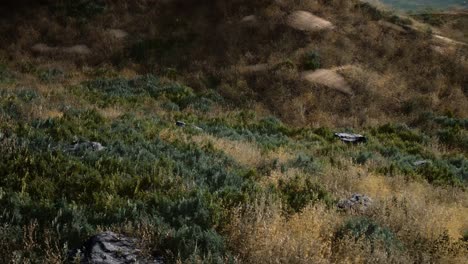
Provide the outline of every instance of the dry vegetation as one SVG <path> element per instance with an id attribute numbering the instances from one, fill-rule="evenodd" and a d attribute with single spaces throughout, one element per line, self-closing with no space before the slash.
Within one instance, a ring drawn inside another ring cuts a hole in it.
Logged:
<path id="1" fill-rule="evenodd" d="M 299 263 L 464 263 L 468 257 L 468 194 L 466 190 L 468 163 L 468 75 L 467 46 L 457 43 L 437 42 L 431 32 L 412 29 L 405 21 L 354 0 L 166 1 L 97 1 L 89 6 L 72 5 L 72 1 L 59 1 L 24 9 L 0 19 L 0 151 L 6 154 L 0 164 L 0 205 L 6 208 L 0 215 L 0 263 L 61 263 L 66 261 L 66 251 L 92 233 L 110 229 L 140 238 L 144 254 L 162 254 L 168 262 Z M 336 201 L 358 192 L 371 196 L 375 204 L 364 212 L 348 212 L 336 209 Z M 348 145 L 335 141 L 329 128 L 345 127 L 365 132 L 371 140 L 363 145 Z M 77 138 L 104 142 L 108 147 L 104 154 L 87 153 L 71 154 L 63 151 Z M 460 20 L 432 29 L 461 41 Z M 76 45 L 87 45 L 92 55 L 58 51 Z M 435 163 L 416 169 L 411 163 L 420 159 L 430 159 Z M 46 52 L 30 49 L 40 42 L 55 48 Z M 186 120 L 189 125 L 183 129 L 173 126 L 174 120 Z M 301 28 L 302 19 L 316 21 L 316 26 Z M 314 17 L 301 13 L 299 17 L 289 16 L 299 10 L 310 12 Z M 129 36 L 120 37 L 116 29 L 124 30 Z M 192 124 L 201 126 L 203 130 L 193 129 Z"/>

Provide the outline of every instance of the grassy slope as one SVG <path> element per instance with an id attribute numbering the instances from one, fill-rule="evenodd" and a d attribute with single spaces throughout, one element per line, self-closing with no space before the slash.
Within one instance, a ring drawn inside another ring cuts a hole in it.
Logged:
<path id="1" fill-rule="evenodd" d="M 356 87 L 372 82 L 366 89 L 387 88 L 368 95 L 366 91 L 354 98 L 361 106 L 355 109 L 352 103 L 342 110 L 338 104 L 350 100 L 320 89 L 305 98 L 302 90 L 293 91 L 295 73 L 282 70 L 244 79 L 229 69 L 222 72 L 200 66 L 203 72 L 195 74 L 191 64 L 176 67 L 175 75 L 163 70 L 176 59 L 170 56 L 161 64 L 147 60 L 134 67 L 138 70 L 147 62 L 161 77 L 137 74 L 125 67 L 82 67 L 45 59 L 31 59 L 20 54 L 5 57 L 0 66 L 0 176 L 0 203 L 3 209 L 0 216 L 0 261 L 58 263 L 64 260 L 66 249 L 75 247 L 91 234 L 106 229 L 129 233 L 141 239 L 145 254 L 163 254 L 168 261 L 244 262 L 257 263 L 278 261 L 287 263 L 334 262 L 459 262 L 466 257 L 466 220 L 468 216 L 466 186 L 468 166 L 468 124 L 463 106 L 467 104 L 462 89 L 465 81 L 456 65 L 446 71 L 436 68 L 425 69 L 428 75 L 433 71 L 440 73 L 444 82 L 433 77 L 426 81 L 441 86 L 435 90 L 398 90 L 400 96 L 407 91 L 406 100 L 415 100 L 413 104 L 407 103 L 402 113 L 388 109 L 385 115 L 365 116 L 353 130 L 369 137 L 368 144 L 346 145 L 333 138 L 333 131 L 323 125 L 337 127 L 352 126 L 346 113 L 362 113 L 364 108 L 382 109 L 380 104 L 395 96 L 389 87 L 397 78 L 403 86 L 423 81 L 416 67 L 405 74 L 399 68 L 416 59 L 422 64 L 449 63 L 451 58 L 418 55 L 418 49 L 427 45 L 423 36 L 400 36 L 376 27 L 372 19 L 351 12 L 354 6 L 332 1 L 306 6 L 332 19 L 343 30 L 312 37 L 282 29 L 286 37 L 308 38 L 320 52 L 323 68 L 355 62 L 354 56 L 342 57 L 337 48 L 342 45 L 356 51 L 371 42 L 368 55 L 360 54 L 363 67 L 381 74 L 384 68 L 388 81 L 373 78 L 353 79 Z M 252 62 L 269 57 L 274 64 L 290 58 L 294 67 L 300 67 L 301 54 L 285 53 L 301 47 L 289 38 L 277 44 L 282 53 L 270 47 L 252 58 L 243 57 L 241 50 L 229 45 L 233 63 L 241 65 L 246 58 Z M 336 209 L 335 202 L 356 192 L 365 193 L 374 199 L 375 206 L 364 213 L 344 213 Z M 295 96 L 318 103 L 300 121 L 311 125 L 295 126 L 295 110 L 277 104 L 284 95 L 296 103 Z M 416 102 L 427 96 L 437 96 L 449 86 L 458 92 L 458 97 L 436 97 L 437 101 L 452 100 L 446 109 L 429 103 L 423 110 Z M 259 102 L 249 109 L 232 105 L 239 98 L 226 87 L 253 95 Z M 76 141 L 99 141 L 107 148 L 97 153 L 89 149 L 69 150 Z M 215 64 L 220 59 L 217 54 L 205 50 L 181 49 L 194 59 L 206 52 L 209 62 Z M 381 38 L 403 46 L 422 41 L 409 51 L 393 50 L 373 38 Z M 259 1 L 258 10 L 274 20 L 281 11 L 265 9 Z M 344 34 L 345 42 L 326 47 L 338 34 Z M 287 124 L 272 116 L 275 107 L 281 109 L 280 115 Z M 249 86 L 236 87 L 232 82 L 239 77 Z M 173 123 L 182 119 L 190 125 L 181 129 Z M 431 160 L 430 164 L 418 167 L 412 163 L 421 160 Z M 196 88 L 192 89 L 171 79 L 180 79 Z M 368 33 L 366 42 L 356 30 Z M 266 31 L 257 41 L 272 37 Z M 232 6 L 221 6 L 220 10 L 231 10 Z M 329 96 L 341 101 L 324 101 Z M 365 22 L 360 28 L 353 21 Z M 313 119 L 318 113 L 325 119 Z M 255 44 L 250 49 L 261 52 Z M 348 73 L 352 77 L 364 72 Z"/>

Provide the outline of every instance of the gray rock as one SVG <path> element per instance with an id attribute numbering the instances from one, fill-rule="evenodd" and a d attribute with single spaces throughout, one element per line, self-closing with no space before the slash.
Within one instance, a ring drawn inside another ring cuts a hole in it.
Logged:
<path id="1" fill-rule="evenodd" d="M 373 202 L 371 198 L 365 195 L 356 193 L 357 194 L 353 194 L 350 198 L 340 200 L 337 205 L 340 209 L 347 211 L 353 211 L 362 212 L 366 210 L 371 206 Z"/>
<path id="2" fill-rule="evenodd" d="M 70 147 L 70 151 L 74 152 L 79 151 L 85 150 L 98 151 L 96 152 L 104 150 L 105 148 L 102 144 L 98 142 L 93 142 L 88 141 L 84 142 L 80 142 L 76 143 Z"/>
<path id="3" fill-rule="evenodd" d="M 342 141 L 346 143 L 360 143 L 368 141 L 366 140 L 368 139 L 364 136 L 359 134 L 339 133 L 335 133 L 335 136 L 341 139 L 341 141 Z"/>
<path id="4" fill-rule="evenodd" d="M 417 167 L 428 164 L 429 164 L 433 163 L 429 160 L 421 160 L 413 162 L 413 165 Z"/>
<path id="5" fill-rule="evenodd" d="M 163 264 L 162 258 L 149 260 L 141 256 L 141 251 L 137 247 L 137 239 L 128 237 L 108 231 L 106 232 L 100 233 L 88 239 L 84 244 L 82 248 L 71 252 L 69 256 L 71 261 L 78 259 L 81 264 L 128 264 L 132 263 L 147 264 Z"/>

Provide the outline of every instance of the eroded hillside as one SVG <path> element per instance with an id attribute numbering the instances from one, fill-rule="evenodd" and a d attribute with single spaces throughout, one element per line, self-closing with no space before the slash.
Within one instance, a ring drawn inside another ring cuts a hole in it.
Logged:
<path id="1" fill-rule="evenodd" d="M 0 263 L 58 263 L 89 258 L 75 253 L 89 236 L 109 230 L 137 238 L 140 257 L 166 263 L 461 263 L 467 258 L 468 102 L 467 50 L 462 38 L 453 41 L 443 30 L 354 1 L 343 0 L 313 1 L 235 1 L 45 1 L 2 8 L 0 70 Z M 358 144 L 343 143 L 333 132 L 360 133 L 368 140 Z"/>

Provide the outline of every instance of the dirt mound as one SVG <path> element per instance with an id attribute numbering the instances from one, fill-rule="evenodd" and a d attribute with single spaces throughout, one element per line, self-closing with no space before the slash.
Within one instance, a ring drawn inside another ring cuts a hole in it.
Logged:
<path id="1" fill-rule="evenodd" d="M 239 72 L 242 74 L 252 74 L 260 72 L 264 72 L 270 69 L 270 65 L 269 65 L 265 63 L 263 64 L 259 64 L 242 66 L 238 67 Z"/>
<path id="2" fill-rule="evenodd" d="M 333 24 L 326 20 L 316 16 L 306 11 L 296 11 L 289 15 L 287 19 L 287 24 L 291 27 L 298 30 L 311 32 L 329 29 L 333 29 Z"/>
<path id="3" fill-rule="evenodd" d="M 319 69 L 321 70 L 302 72 L 302 78 L 311 83 L 319 84 L 323 85 L 347 95 L 352 95 L 353 93 L 351 88 L 344 78 L 333 69 Z"/>
<path id="4" fill-rule="evenodd" d="M 55 47 L 47 46 L 49 45 L 43 43 L 39 43 L 31 47 L 31 50 L 35 53 L 39 54 L 40 55 L 58 55 L 62 54 L 75 55 L 84 56 L 89 55 L 91 54 L 91 50 L 85 45 L 76 45 L 68 47 Z"/>

